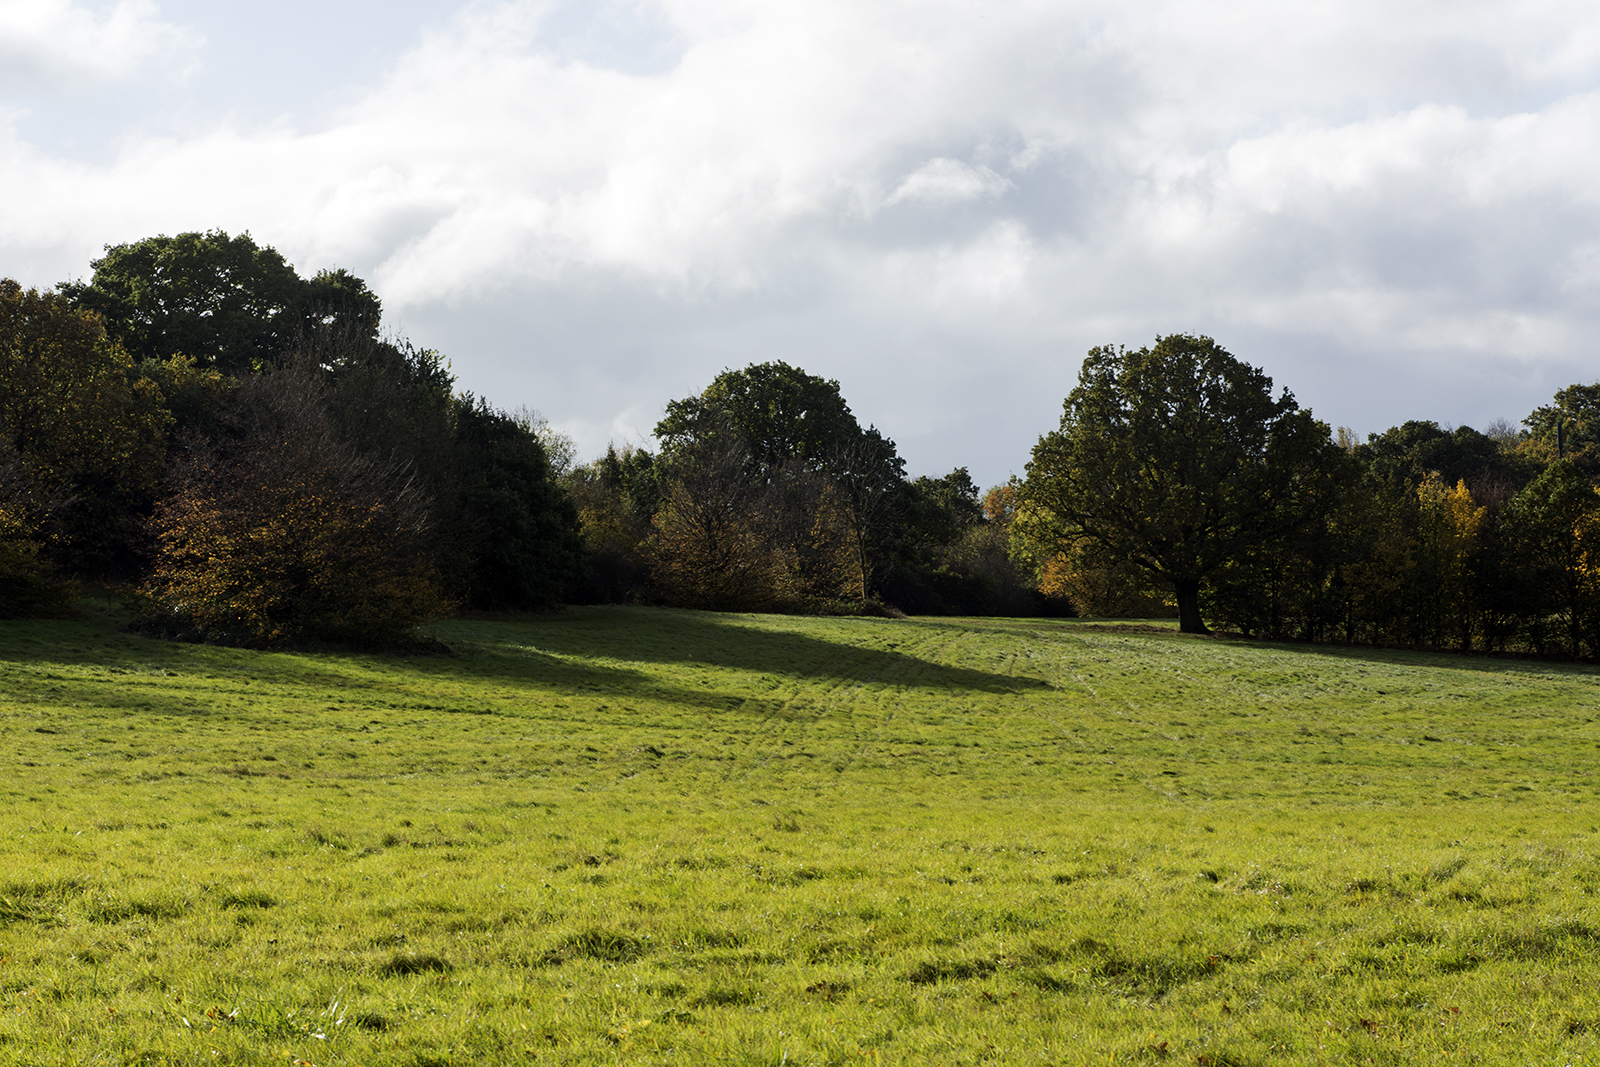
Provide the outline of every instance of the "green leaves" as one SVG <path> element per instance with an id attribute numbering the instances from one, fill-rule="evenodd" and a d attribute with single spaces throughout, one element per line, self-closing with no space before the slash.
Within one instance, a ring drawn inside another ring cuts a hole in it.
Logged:
<path id="1" fill-rule="evenodd" d="M 739 371 L 725 371 L 699 396 L 669 403 L 666 414 L 654 431 L 667 452 L 689 440 L 730 433 L 742 440 L 754 460 L 767 470 L 797 461 L 807 469 L 834 466 L 837 455 L 854 445 L 863 432 L 840 393 L 839 384 L 777 361 L 751 365 Z"/>
<path id="2" fill-rule="evenodd" d="M 1336 487 L 1349 477 L 1348 461 L 1331 442 L 1327 428 L 1300 409 L 1289 392 L 1273 399 L 1271 380 L 1203 336 L 1171 335 L 1137 352 L 1108 346 L 1092 349 L 1081 370 L 1079 386 L 1067 397 L 1060 429 L 1041 438 L 1029 466 L 1023 506 L 1029 530 L 1065 544 L 1084 539 L 1098 544 L 1112 560 L 1137 564 L 1175 588 L 1184 630 L 1203 631 L 1197 601 L 1200 584 L 1225 564 L 1264 543 L 1279 540 L 1320 519 L 1331 506 Z"/>
<path id="3" fill-rule="evenodd" d="M 274 361 L 298 336 L 328 326 L 367 337 L 376 336 L 382 305 L 362 280 L 344 270 L 322 271 L 309 281 L 301 278 L 274 248 L 258 246 L 247 232 L 233 237 L 220 230 L 159 236 L 107 247 L 105 255 L 91 264 L 95 271 L 90 282 L 61 283 L 59 290 L 78 306 L 102 314 L 110 332 L 138 358 L 163 359 L 180 352 L 202 365 L 239 373 Z"/>
<path id="4" fill-rule="evenodd" d="M 56 556 L 92 572 L 120 554 L 137 530 L 136 510 L 148 501 L 158 484 L 171 418 L 154 383 L 135 375 L 129 354 L 109 337 L 97 316 L 74 307 L 59 295 L 24 289 L 13 280 L 0 280 L 0 429 L 10 463 L 0 488 L 28 535 L 42 538 Z"/>

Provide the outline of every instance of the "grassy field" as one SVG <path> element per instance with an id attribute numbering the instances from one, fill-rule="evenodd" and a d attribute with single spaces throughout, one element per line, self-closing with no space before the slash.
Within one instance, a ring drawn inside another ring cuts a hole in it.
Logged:
<path id="1" fill-rule="evenodd" d="M 1594 670 L 1524 662 L 1259 645 L 1067 621 L 811 619 L 591 607 L 545 617 L 438 625 L 458 657 L 272 654 L 154 642 L 122 633 L 111 606 L 74 622 L 0 624 L 0 1062 L 229 1064 L 722 1063 L 742 1064 L 1471 1063 L 1562 1064 L 1600 1061 L 1600 692 Z"/>

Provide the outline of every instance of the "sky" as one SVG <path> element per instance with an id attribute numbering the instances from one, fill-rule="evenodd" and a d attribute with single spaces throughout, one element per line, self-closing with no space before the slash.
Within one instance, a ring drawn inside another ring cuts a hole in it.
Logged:
<path id="1" fill-rule="evenodd" d="M 1205 334 L 1265 373 L 1326 422 L 1367 435 L 1415 418 L 1451 426 L 1517 422 L 1564 385 L 1600 379 L 1600 6 L 1590 2 L 1198 0 L 616 0 L 529 2 L 238 0 L 0 0 L 0 274 L 40 288 L 86 276 L 105 245 L 194 230 L 247 231 L 307 274 L 341 266 L 364 278 L 383 301 L 387 329 L 447 355 L 460 384 L 505 409 L 536 408 L 589 459 L 611 442 L 646 445 L 667 401 L 699 393 L 721 370 L 777 359 L 838 382 L 856 417 L 894 438 L 913 475 L 967 467 L 982 486 L 1022 473 L 1038 436 L 1053 429 L 1091 346 L 1146 346 L 1165 333 Z"/>

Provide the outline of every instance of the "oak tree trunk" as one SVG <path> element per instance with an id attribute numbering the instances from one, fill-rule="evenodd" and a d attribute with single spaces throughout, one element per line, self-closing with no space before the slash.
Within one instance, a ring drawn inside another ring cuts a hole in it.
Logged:
<path id="1" fill-rule="evenodd" d="M 1179 633 L 1210 634 L 1201 617 L 1199 607 L 1199 588 L 1200 584 L 1198 580 L 1183 580 L 1174 583 L 1179 615 Z"/>

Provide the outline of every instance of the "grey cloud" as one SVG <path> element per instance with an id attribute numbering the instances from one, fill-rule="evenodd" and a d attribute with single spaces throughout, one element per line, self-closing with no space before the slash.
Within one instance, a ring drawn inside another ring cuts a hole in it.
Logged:
<path id="1" fill-rule="evenodd" d="M 1457 423 L 1519 418 L 1559 386 L 1597 373 L 1585 360 L 1600 294 L 1600 207 L 1591 176 L 1600 168 L 1600 15 L 1579 4 L 1521 11 L 1509 30 L 1506 4 L 1063 3 L 918 7 L 840 0 L 745 5 L 717 0 L 561 3 L 481 5 L 393 40 L 411 42 L 342 106 L 276 125 L 225 125 L 166 140 L 133 137 L 108 161 L 70 163 L 16 135 L 0 142 L 0 179 L 38 205 L 35 218 L 0 222 L 0 274 L 160 229 L 248 228 L 308 269 L 341 264 L 372 280 L 400 328 L 449 354 L 465 385 L 508 407 L 533 405 L 592 455 L 609 439 L 647 435 L 666 402 L 702 387 L 723 367 L 780 358 L 840 380 L 857 415 L 895 436 L 916 472 L 968 465 L 986 483 L 1021 470 L 1034 439 L 1054 424 L 1085 349 L 1097 343 L 1142 344 L 1173 330 L 1209 333 L 1289 387 L 1322 418 L 1369 433 L 1410 417 Z"/>

